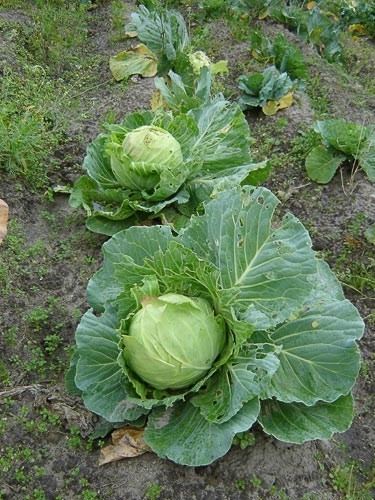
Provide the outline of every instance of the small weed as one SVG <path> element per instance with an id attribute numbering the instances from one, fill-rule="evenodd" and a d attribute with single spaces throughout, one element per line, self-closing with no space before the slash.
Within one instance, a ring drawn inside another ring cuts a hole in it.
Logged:
<path id="1" fill-rule="evenodd" d="M 117 42 L 123 40 L 125 37 L 125 16 L 126 12 L 124 3 L 120 0 L 112 0 L 111 5 L 111 42 Z"/>
<path id="2" fill-rule="evenodd" d="M 311 101 L 312 106 L 315 112 L 317 118 L 321 118 L 325 115 L 329 113 L 330 109 L 330 102 L 327 96 L 328 94 L 324 87 L 320 78 L 317 74 L 316 76 L 309 78 L 306 82 L 306 89 Z"/>
<path id="3" fill-rule="evenodd" d="M 245 491 L 246 487 L 246 481 L 243 479 L 239 479 L 235 481 L 235 486 L 238 491 Z"/>
<path id="4" fill-rule="evenodd" d="M 69 428 L 69 434 L 67 443 L 69 448 L 76 449 L 82 449 L 84 446 L 84 441 L 81 436 L 80 431 L 81 430 L 77 427 L 73 426 Z"/>
<path id="5" fill-rule="evenodd" d="M 260 478 L 255 475 L 254 474 L 250 480 L 250 484 L 256 489 L 260 488 L 262 486 L 262 482 L 261 478 Z"/>
<path id="6" fill-rule="evenodd" d="M 148 500 L 158 500 L 160 497 L 162 491 L 162 487 L 157 483 L 151 483 L 147 488 L 145 494 L 145 498 Z"/>
<path id="7" fill-rule="evenodd" d="M 246 449 L 246 448 L 255 444 L 255 437 L 252 433 L 247 431 L 247 432 L 238 433 L 235 437 L 233 441 L 233 444 L 237 445 L 242 449 Z"/>

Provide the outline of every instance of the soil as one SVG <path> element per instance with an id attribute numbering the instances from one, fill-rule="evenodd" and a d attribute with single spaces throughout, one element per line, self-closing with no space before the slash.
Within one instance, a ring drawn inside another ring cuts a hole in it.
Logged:
<path id="1" fill-rule="evenodd" d="M 21 245 L 23 256 L 16 260 L 11 279 L 12 293 L 2 292 L 0 304 L 0 353 L 10 379 L 0 390 L 0 409 L 7 428 L 0 438 L 0 498 L 9 499 L 41 498 L 135 500 L 144 498 L 225 500 L 271 498 L 309 499 L 363 498 L 345 496 L 333 471 L 355 461 L 359 484 L 369 481 L 366 471 L 373 466 L 375 439 L 373 420 L 375 412 L 375 342 L 374 321 L 369 321 L 360 346 L 365 364 L 355 388 L 356 417 L 350 430 L 330 441 L 315 441 L 300 446 L 281 443 L 263 434 L 259 428 L 254 428 L 255 444 L 243 450 L 236 446 L 223 458 L 208 467 L 194 468 L 178 466 L 149 453 L 139 457 L 98 467 L 99 451 L 86 440 L 98 419 L 83 408 L 80 398 L 71 397 L 65 392 L 63 376 L 78 319 L 87 307 L 85 292 L 88 279 L 101 264 L 100 249 L 105 238 L 89 233 L 84 227 L 84 217 L 69 208 L 65 195 L 56 195 L 52 201 L 35 194 L 0 172 L 0 197 L 8 201 L 11 216 L 10 241 L 1 248 L 0 259 L 13 255 L 9 246 Z M 286 125 L 279 133 L 282 142 L 275 149 L 286 160 L 276 167 L 266 185 L 283 199 L 282 211 L 290 210 L 310 229 L 315 249 L 323 254 L 333 267 L 339 266 L 350 244 L 351 255 L 346 264 L 374 257 L 373 248 L 364 240 L 363 229 L 375 221 L 375 189 L 360 171 L 353 180 L 349 168 L 326 186 L 319 186 L 309 181 L 305 174 L 302 160 L 287 161 L 293 139 L 313 123 L 316 116 L 313 100 L 303 91 L 293 106 L 270 118 L 256 113 L 247 114 L 252 133 L 257 142 L 284 117 Z M 79 174 L 86 144 L 96 136 L 107 113 L 113 111 L 116 118 L 140 108 L 148 108 L 153 88 L 152 79 L 133 78 L 126 87 L 113 83 L 107 62 L 109 56 L 128 45 L 126 41 L 115 46 L 110 41 L 110 7 L 106 2 L 89 12 L 89 43 L 86 49 L 102 56 L 97 68 L 97 83 L 83 93 L 80 105 L 85 114 L 75 113 L 66 142 L 54 153 L 61 167 L 51 175 L 51 185 L 71 183 Z M 347 73 L 317 56 L 316 51 L 280 25 L 264 20 L 263 27 L 271 37 L 281 31 L 302 49 L 309 62 L 312 77 L 318 77 L 329 104 L 329 114 L 363 123 L 375 123 L 375 99 L 361 83 L 361 78 Z M 219 56 L 228 59 L 237 77 L 249 56 L 245 43 L 234 40 L 224 22 L 211 23 L 216 35 L 216 50 Z M 355 303 L 365 319 L 372 313 L 375 296 L 373 289 L 356 290 L 346 286 L 346 296 Z M 53 355 L 45 357 L 47 366 L 39 366 L 36 348 L 45 346 L 45 337 L 56 332 L 62 339 Z M 37 421 L 45 408 L 59 417 L 58 425 L 48 425 L 48 430 L 29 431 L 25 421 Z M 32 449 L 33 461 L 14 457 L 7 473 L 4 461 L 10 449 L 21 450 Z M 31 23 L 27 15 L 16 9 L 6 9 L 0 13 L 9 22 Z M 35 319 L 35 309 L 48 311 L 43 319 Z M 9 53 L 2 59 L 9 64 L 14 46 L 9 45 Z M 362 225 L 353 237 L 353 225 L 359 219 Z M 15 466 L 26 474 L 26 481 L 16 475 Z M 161 486 L 157 496 L 152 497 L 150 492 L 155 485 Z M 36 472 L 36 466 L 44 469 L 39 478 Z M 135 4 L 125 2 L 128 13 Z M 39 488 L 45 496 L 36 496 Z M 0 32 L 0 48 L 4 47 Z"/>

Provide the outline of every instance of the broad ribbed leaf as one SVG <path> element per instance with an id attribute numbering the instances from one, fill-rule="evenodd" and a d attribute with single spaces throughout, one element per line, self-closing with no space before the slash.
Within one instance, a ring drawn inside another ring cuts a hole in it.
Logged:
<path id="1" fill-rule="evenodd" d="M 307 405 L 313 405 L 320 400 L 328 402 L 334 401 L 340 396 L 349 392 L 353 385 L 358 374 L 360 363 L 360 355 L 355 340 L 359 339 L 363 332 L 363 323 L 355 307 L 347 300 L 333 300 L 326 302 L 296 314 L 295 318 L 278 327 L 270 337 L 275 344 L 281 348 L 280 357 L 280 366 L 273 378 L 270 395 L 284 402 L 301 402 Z"/>
<path id="2" fill-rule="evenodd" d="M 264 384 L 269 381 L 271 377 L 277 369 L 279 364 L 279 360 L 273 353 L 269 353 L 258 356 L 255 350 L 254 351 L 231 360 L 214 375 L 208 382 L 208 388 L 200 391 L 198 395 L 193 397 L 191 401 L 193 405 L 198 407 L 206 420 L 216 423 L 222 423 L 231 419 L 242 407 L 246 402 L 260 395 Z"/>
<path id="3" fill-rule="evenodd" d="M 190 161 L 197 165 L 201 165 L 200 169 L 202 173 L 215 172 L 232 167 L 236 167 L 246 163 L 250 163 L 249 146 L 249 128 L 246 120 L 238 105 L 229 103 L 220 97 L 214 101 L 202 107 L 189 112 L 190 116 L 194 117 L 198 127 L 199 132 L 192 142 L 190 153 Z"/>
<path id="4" fill-rule="evenodd" d="M 330 148 L 326 148 L 324 145 L 319 145 L 312 149 L 307 156 L 305 161 L 306 169 L 309 178 L 316 182 L 323 184 L 327 183 L 332 179 L 340 165 L 345 161 L 346 156 Z"/>
<path id="5" fill-rule="evenodd" d="M 297 308 L 301 305 L 312 289 L 310 278 L 316 271 L 316 263 L 309 236 L 302 224 L 291 215 L 285 216 L 280 225 L 274 230 L 271 225 L 273 216 L 278 200 L 271 192 L 263 188 L 246 187 L 219 193 L 218 198 L 206 205 L 205 215 L 193 219 L 189 226 L 180 236 L 182 242 L 204 258 L 211 260 L 220 269 L 220 286 L 225 289 L 238 290 L 238 297 L 233 305 L 243 319 L 254 324 L 257 329 L 266 329 L 283 321 Z M 224 289 L 223 302 L 228 298 Z"/>
<path id="6" fill-rule="evenodd" d="M 237 167 L 230 168 L 192 179 L 186 186 L 191 193 L 193 201 L 203 202 L 209 199 L 210 196 L 215 197 L 220 192 L 240 185 L 244 181 L 248 179 L 249 174 L 252 175 L 262 170 L 266 167 L 266 162 L 262 162 L 258 163 L 251 163 Z"/>
<path id="7" fill-rule="evenodd" d="M 119 232 L 103 245 L 104 261 L 103 268 L 97 272 L 89 282 L 87 291 L 89 303 L 97 310 L 102 310 L 105 303 L 114 301 L 123 291 L 126 286 L 141 282 L 144 275 L 151 274 L 148 272 L 142 272 L 144 259 L 147 257 L 152 258 L 156 252 L 165 250 L 172 237 L 170 228 L 166 226 L 153 226 L 151 227 L 133 227 L 126 230 L 126 232 Z M 127 272 L 120 279 L 116 279 L 114 268 L 114 264 L 123 265 Z"/>
<path id="8" fill-rule="evenodd" d="M 103 188 L 119 188 L 118 182 L 112 172 L 109 156 L 105 152 L 105 145 L 107 141 L 107 137 L 103 134 L 101 134 L 88 146 L 86 155 L 83 163 L 83 167 L 91 178 L 95 181 Z"/>
<path id="9" fill-rule="evenodd" d="M 116 330 L 118 323 L 116 314 L 108 309 L 102 316 L 95 316 L 90 309 L 82 318 L 76 332 L 77 352 L 79 356 L 76 366 L 76 373 L 74 381 L 78 389 L 82 390 L 82 396 L 87 408 L 111 422 L 118 422 L 124 420 L 134 420 L 144 413 L 144 409 L 137 406 L 127 400 L 129 396 L 129 384 L 126 379 L 119 360 L 121 353 L 119 346 L 119 335 Z"/>
<path id="10" fill-rule="evenodd" d="M 139 44 L 138 46 L 121 52 L 110 58 L 110 62 L 109 63 L 111 72 L 116 81 L 120 81 L 128 78 L 133 75 L 140 75 L 144 77 L 154 77 L 157 73 L 157 56 L 143 44 Z"/>
<path id="11" fill-rule="evenodd" d="M 154 409 L 149 417 L 144 436 L 146 442 L 161 458 L 168 458 L 179 464 L 193 466 L 199 466 L 206 465 L 223 456 L 230 448 L 235 434 L 248 430 L 255 422 L 259 413 L 259 399 L 253 399 L 244 405 L 242 409 L 231 419 L 221 425 L 210 423 L 202 417 L 198 409 L 188 403 L 181 403 L 168 410 L 160 409 Z"/>
<path id="12" fill-rule="evenodd" d="M 300 444 L 308 440 L 321 439 L 330 439 L 335 432 L 343 432 L 348 429 L 351 424 L 353 417 L 353 401 L 351 395 L 341 397 L 332 403 L 319 402 L 313 406 L 306 406 L 300 403 L 292 403 L 288 404 L 280 402 L 274 400 L 270 401 L 262 402 L 259 421 L 265 432 L 272 435 L 282 441 Z"/>

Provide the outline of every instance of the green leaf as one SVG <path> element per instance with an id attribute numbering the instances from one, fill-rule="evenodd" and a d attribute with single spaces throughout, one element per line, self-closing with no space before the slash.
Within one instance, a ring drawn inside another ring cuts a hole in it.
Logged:
<path id="1" fill-rule="evenodd" d="M 351 425 L 353 417 L 353 402 L 351 394 L 342 397 L 331 403 L 319 402 L 312 406 L 306 406 L 300 403 L 291 403 L 287 404 L 275 400 L 262 402 L 259 421 L 265 432 L 272 435 L 282 441 L 293 443 L 301 444 L 308 440 L 323 439 L 328 439 L 332 437 L 334 433 L 346 431 Z"/>
<path id="2" fill-rule="evenodd" d="M 336 172 L 336 171 L 346 158 L 345 156 L 331 149 L 327 149 L 324 145 L 319 145 L 312 149 L 306 158 L 306 162 L 305 162 L 307 173 L 310 179 L 321 184 L 326 184 L 332 179 Z"/>
<path id="3" fill-rule="evenodd" d="M 263 73 L 257 73 L 250 75 L 242 75 L 239 79 L 239 87 L 242 91 L 242 92 L 239 102 L 243 110 L 250 106 L 265 106 L 268 101 L 280 101 L 284 96 L 292 91 L 294 86 L 292 81 L 286 72 L 282 73 L 274 66 L 270 66 L 263 71 Z"/>
<path id="4" fill-rule="evenodd" d="M 255 422 L 259 413 L 259 402 L 256 398 L 243 405 L 242 409 L 231 419 L 221 425 L 210 423 L 203 418 L 198 409 L 188 403 L 182 403 L 167 410 L 157 408 L 152 411 L 144 435 L 145 442 L 162 458 L 168 458 L 181 465 L 198 466 L 207 465 L 224 455 L 230 448 L 235 434 L 249 429 Z"/>
<path id="5" fill-rule="evenodd" d="M 133 227 L 118 233 L 103 245 L 104 261 L 104 265 L 91 279 L 88 285 L 88 299 L 90 304 L 95 310 L 99 311 L 103 310 L 104 306 L 107 302 L 114 302 L 127 286 L 142 282 L 143 277 L 150 274 L 149 270 L 144 271 L 143 263 L 146 257 L 152 258 L 156 252 L 165 250 L 172 237 L 170 228 L 165 226 L 154 226 L 150 227 Z M 114 264 L 125 266 L 125 276 L 118 280 L 115 274 Z"/>
<path id="6" fill-rule="evenodd" d="M 362 145 L 367 139 L 369 132 L 366 127 L 340 119 L 328 119 L 330 120 L 318 121 L 313 129 L 320 134 L 324 142 L 329 146 L 348 155 L 357 156 L 360 150 Z"/>
<path id="7" fill-rule="evenodd" d="M 258 329 L 266 329 L 283 321 L 304 301 L 312 288 L 309 278 L 317 269 L 308 233 L 299 221 L 290 215 L 285 216 L 278 228 L 273 229 L 271 225 L 273 214 L 279 200 L 267 189 L 246 187 L 235 189 L 218 194 L 217 198 L 206 205 L 204 215 L 193 219 L 187 229 L 181 233 L 180 238 L 183 244 L 192 248 L 198 255 L 213 262 L 220 272 L 220 287 L 225 290 L 220 293 L 223 303 L 227 303 L 228 295 L 225 289 L 231 289 L 237 293 L 233 306 L 241 318 L 253 324 Z"/>
<path id="8" fill-rule="evenodd" d="M 360 152 L 358 157 L 358 161 L 361 167 L 367 175 L 370 181 L 375 182 L 375 131 L 373 131 L 371 136 L 368 139 L 363 145 Z"/>
<path id="9" fill-rule="evenodd" d="M 272 380 L 272 386 L 269 394 L 284 402 L 301 402 L 307 405 L 313 405 L 320 400 L 328 402 L 334 401 L 340 396 L 349 392 L 353 386 L 360 367 L 360 354 L 355 340 L 359 339 L 363 333 L 364 325 L 355 307 L 348 300 L 332 300 L 316 306 L 306 306 L 306 310 L 297 311 L 294 317 L 277 328 L 270 336 L 271 341 L 281 348 L 279 356 L 280 365 Z"/>
<path id="10" fill-rule="evenodd" d="M 176 112 L 181 111 L 186 112 L 191 109 L 196 108 L 211 101 L 211 89 L 212 79 L 211 74 L 208 68 L 204 66 L 201 70 L 199 78 L 195 81 L 193 86 L 188 85 L 180 75 L 171 71 L 168 74 L 168 78 L 155 78 L 155 86 L 159 91 L 163 99 L 169 108 Z M 189 68 L 191 72 L 191 68 L 189 64 Z"/>
<path id="11" fill-rule="evenodd" d="M 86 170 L 89 177 L 99 184 L 103 188 L 120 188 L 118 182 L 112 172 L 110 163 L 110 159 L 105 152 L 105 146 L 107 141 L 107 137 L 105 134 L 101 134 L 88 146 L 86 155 L 83 164 L 83 168 Z"/>
<path id="12" fill-rule="evenodd" d="M 191 399 L 193 405 L 199 407 L 202 415 L 206 420 L 216 423 L 222 423 L 231 419 L 242 407 L 247 402 L 261 394 L 263 383 L 274 374 L 279 364 L 278 358 L 272 353 L 258 353 L 254 350 L 231 360 L 224 366 L 209 380 L 207 389 L 202 389 L 199 394 Z"/>
<path id="13" fill-rule="evenodd" d="M 237 167 L 234 167 L 214 173 L 206 174 L 208 175 L 198 176 L 187 183 L 186 187 L 191 192 L 192 202 L 201 203 L 205 201 L 209 201 L 211 197 L 215 197 L 220 192 L 238 186 L 243 182 L 254 184 L 253 182 L 249 182 L 249 180 L 254 180 L 263 176 L 258 172 L 264 171 L 267 162 L 261 162 L 259 163 L 251 163 Z"/>
<path id="14" fill-rule="evenodd" d="M 145 6 L 141 5 L 136 12 L 131 14 L 131 22 L 126 27 L 126 32 L 136 32 L 140 41 L 147 45 L 149 49 L 156 53 L 159 58 L 165 57 L 168 61 L 175 61 L 179 52 L 183 52 L 189 43 L 189 38 L 187 28 L 184 20 L 181 14 L 173 10 L 162 9 L 148 10 Z"/>
<path id="15" fill-rule="evenodd" d="M 97 215 L 93 215 L 88 217 L 86 221 L 86 226 L 90 231 L 108 236 L 112 236 L 118 232 L 132 225 L 133 219 L 131 218 L 126 218 L 123 220 L 112 220 L 105 217 L 107 216 Z"/>
<path id="16" fill-rule="evenodd" d="M 197 165 L 194 173 L 199 165 L 199 171 L 203 173 L 216 172 L 233 167 L 237 167 L 250 162 L 249 145 L 249 128 L 245 117 L 238 106 L 222 99 L 218 99 L 201 107 L 190 111 L 188 116 L 192 116 L 196 122 L 198 129 L 198 133 L 191 143 L 189 159 L 193 164 Z"/>
<path id="17" fill-rule="evenodd" d="M 125 420 L 134 420 L 145 413 L 144 409 L 128 401 L 130 387 L 126 380 L 119 359 L 121 352 L 119 347 L 118 322 L 116 314 L 108 309 L 103 315 L 98 317 L 90 310 L 82 318 L 76 332 L 77 352 L 79 356 L 76 367 L 75 383 L 77 388 L 81 390 L 85 405 L 88 409 L 101 416 L 110 422 L 117 422 Z"/>

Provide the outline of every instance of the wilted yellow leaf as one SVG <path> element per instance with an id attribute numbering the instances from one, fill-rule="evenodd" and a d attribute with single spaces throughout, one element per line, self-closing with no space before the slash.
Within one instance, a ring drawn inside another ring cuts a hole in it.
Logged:
<path id="1" fill-rule="evenodd" d="M 114 78 L 118 81 L 128 78 L 133 75 L 138 74 L 144 77 L 154 77 L 157 73 L 157 57 L 145 44 L 139 44 L 134 48 L 118 53 L 117 55 L 110 58 L 110 69 Z"/>
<path id="2" fill-rule="evenodd" d="M 365 27 L 361 24 L 353 24 L 349 26 L 348 30 L 352 35 L 363 36 L 367 34 Z"/>
<path id="3" fill-rule="evenodd" d="M 228 65 L 228 61 L 226 60 L 220 60 L 215 63 L 212 63 L 210 66 L 210 70 L 212 74 L 213 75 L 222 74 L 226 74 L 229 72 Z"/>
<path id="4" fill-rule="evenodd" d="M 101 465 L 119 460 L 123 458 L 129 458 L 138 456 L 150 451 L 150 449 L 143 440 L 144 429 L 128 427 L 123 427 L 114 431 L 113 431 L 111 436 L 113 444 L 105 447 L 101 449 L 99 461 L 99 465 Z"/>
<path id="5" fill-rule="evenodd" d="M 4 200 L 0 199 L 0 243 L 2 242 L 5 237 L 7 233 L 7 228 L 9 212 L 9 208 L 7 204 Z"/>
<path id="6" fill-rule="evenodd" d="M 276 101 L 272 100 L 268 101 L 267 102 L 262 108 L 263 113 L 268 116 L 274 115 L 278 110 L 283 109 L 291 106 L 293 102 L 293 94 L 294 93 L 290 92 L 289 93 L 282 97 L 280 100 Z"/>
<path id="7" fill-rule="evenodd" d="M 306 8 L 309 10 L 312 10 L 314 7 L 315 9 L 316 3 L 315 1 L 310 1 L 306 4 Z"/>
<path id="8" fill-rule="evenodd" d="M 162 96 L 160 91 L 159 90 L 155 90 L 152 95 L 151 97 L 150 106 L 151 104 L 151 109 L 153 112 L 159 109 L 163 109 L 165 107 L 165 103 Z"/>
<path id="9" fill-rule="evenodd" d="M 262 20 L 269 16 L 269 12 L 267 8 L 266 10 L 262 11 L 258 17 L 259 20 Z"/>

